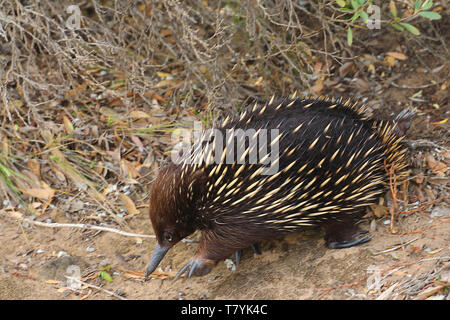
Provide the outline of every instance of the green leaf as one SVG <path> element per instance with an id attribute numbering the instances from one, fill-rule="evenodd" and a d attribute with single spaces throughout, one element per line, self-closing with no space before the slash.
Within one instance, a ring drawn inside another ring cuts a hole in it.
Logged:
<path id="1" fill-rule="evenodd" d="M 400 31 L 404 31 L 404 29 L 401 25 L 397 24 L 393 23 L 395 24 L 392 24 L 392 28 L 393 27 L 398 30 Z"/>
<path id="2" fill-rule="evenodd" d="M 113 280 L 110 274 L 105 271 L 101 271 L 99 275 L 101 278 L 108 282 L 113 282 Z"/>
<path id="3" fill-rule="evenodd" d="M 439 13 L 430 11 L 421 11 L 423 12 L 419 12 L 419 15 L 428 19 L 433 20 L 439 20 L 441 19 L 441 15 Z"/>
<path id="4" fill-rule="evenodd" d="M 361 6 L 357 0 L 351 0 L 351 4 L 353 8 L 354 9 L 356 10 L 360 8 Z"/>
<path id="5" fill-rule="evenodd" d="M 420 32 L 417 28 L 412 25 L 408 23 L 400 23 L 403 27 L 411 33 L 415 35 L 420 35 Z"/>
<path id="6" fill-rule="evenodd" d="M 421 8 L 423 10 L 429 10 L 433 5 L 433 1 L 431 0 L 426 0 L 423 4 Z"/>
<path id="7" fill-rule="evenodd" d="M 397 11 L 396 6 L 394 1 L 390 1 L 389 6 L 391 12 L 394 17 L 397 17 Z"/>
<path id="8" fill-rule="evenodd" d="M 357 11 L 352 17 L 350 20 L 352 22 L 353 22 L 360 16 L 362 11 Z"/>
<path id="9" fill-rule="evenodd" d="M 368 15 L 365 11 L 361 11 L 360 15 L 364 23 L 367 23 L 369 19 Z"/>
<path id="10" fill-rule="evenodd" d="M 346 1 L 344 0 L 337 0 L 335 1 L 341 8 L 346 6 Z"/>
<path id="11" fill-rule="evenodd" d="M 416 0 L 414 10 L 414 12 L 417 12 L 420 8 L 422 4 L 421 0 Z"/>
<path id="12" fill-rule="evenodd" d="M 353 36 L 351 27 L 348 28 L 347 37 L 347 42 L 349 46 L 351 46 L 353 41 Z"/>

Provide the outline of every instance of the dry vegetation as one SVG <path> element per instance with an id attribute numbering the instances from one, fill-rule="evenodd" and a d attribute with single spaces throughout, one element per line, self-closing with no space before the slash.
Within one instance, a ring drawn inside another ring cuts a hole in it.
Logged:
<path id="1" fill-rule="evenodd" d="M 400 209 L 409 214 L 429 214 L 437 208 L 445 211 L 436 224 L 448 223 L 448 168 L 450 160 L 448 125 L 448 42 L 449 38 L 448 5 L 443 1 L 435 1 L 432 11 L 441 13 L 443 19 L 431 21 L 417 17 L 411 21 L 422 32 L 418 36 L 390 28 L 388 1 L 380 1 L 383 26 L 380 30 L 368 30 L 362 22 L 348 22 L 348 15 L 333 1 L 88 1 L 0 0 L 0 223 L 15 224 L 15 219 L 31 219 L 45 226 L 53 222 L 96 225 L 98 230 L 85 229 L 84 236 L 92 235 L 105 227 L 135 232 L 128 223 L 146 211 L 148 186 L 162 162 L 167 161 L 172 145 L 170 133 L 181 127 L 189 128 L 193 120 L 201 120 L 208 124 L 224 113 L 235 113 L 252 101 L 291 94 L 295 90 L 306 93 L 351 97 L 367 102 L 371 110 L 383 116 L 390 116 L 409 104 L 417 106 L 422 120 L 410 141 L 415 151 L 412 156 L 414 169 L 409 183 L 399 195 Z M 426 287 L 448 270 L 448 234 L 443 245 L 445 255 L 431 269 L 398 286 L 406 298 L 420 297 Z M 66 11 L 75 2 L 80 10 L 81 18 L 76 29 L 67 26 L 74 11 Z M 406 21 L 415 1 L 394 1 Z M 371 215 L 379 219 L 391 214 L 394 223 L 394 211 L 382 204 Z M 432 295 L 449 295 L 442 282 Z M 347 44 L 347 27 L 353 26 L 353 45 Z M 391 298 L 393 288 L 383 298 Z"/>

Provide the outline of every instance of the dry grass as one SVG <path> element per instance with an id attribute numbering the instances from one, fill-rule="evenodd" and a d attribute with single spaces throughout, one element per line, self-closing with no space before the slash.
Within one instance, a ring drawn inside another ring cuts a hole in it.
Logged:
<path id="1" fill-rule="evenodd" d="M 252 100 L 262 99 L 273 94 L 286 95 L 297 89 L 318 94 L 325 90 L 343 95 L 351 86 L 346 76 L 350 61 L 357 73 L 367 67 L 356 57 L 366 49 L 366 43 L 381 32 L 361 29 L 352 48 L 347 47 L 345 29 L 349 24 L 344 13 L 331 1 L 316 2 L 302 1 L 136 1 L 80 1 L 81 18 L 78 28 L 68 28 L 73 12 L 66 11 L 73 1 L 31 1 L 1 1 L 0 36 L 2 40 L 0 62 L 0 113 L 2 150 L 0 154 L 1 192 L 5 206 L 16 208 L 19 203 L 34 213 L 44 213 L 64 202 L 63 211 L 79 211 L 78 199 L 85 203 L 85 212 L 104 212 L 119 222 L 122 200 L 108 198 L 115 184 L 123 193 L 129 183 L 134 191 L 143 191 L 141 197 L 135 200 L 140 204 L 145 198 L 145 191 L 138 186 L 151 179 L 155 161 L 165 159 L 171 141 L 161 135 L 198 118 L 209 122 L 223 112 L 234 112 Z M 428 23 L 428 32 L 421 37 L 412 38 L 417 43 L 441 45 L 446 43 L 439 29 L 442 25 Z M 433 53 L 444 61 L 447 53 L 446 45 Z M 358 75 L 367 81 L 369 75 L 366 70 Z M 412 36 L 399 33 L 399 42 Z M 406 9 L 410 4 L 399 2 Z"/>

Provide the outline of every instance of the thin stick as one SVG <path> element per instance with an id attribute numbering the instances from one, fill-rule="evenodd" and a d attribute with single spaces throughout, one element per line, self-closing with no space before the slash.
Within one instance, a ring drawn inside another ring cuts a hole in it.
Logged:
<path id="1" fill-rule="evenodd" d="M 390 225 L 390 232 L 394 234 L 394 217 L 395 213 L 398 209 L 397 200 L 397 190 L 396 186 L 397 180 L 394 169 L 394 165 L 390 165 L 392 166 L 389 169 L 389 184 L 393 200 L 392 206 L 390 212 L 391 210 Z"/>
<path id="2" fill-rule="evenodd" d="M 129 300 L 111 291 L 107 290 L 95 285 L 91 284 L 88 283 L 73 277 L 67 276 L 65 277 L 71 280 L 78 282 L 88 287 L 90 287 L 106 293 L 109 295 L 111 295 L 121 300 Z"/>
<path id="3" fill-rule="evenodd" d="M 413 239 L 397 246 L 378 252 L 372 254 L 374 255 L 378 255 L 380 254 L 389 252 L 394 251 L 407 245 L 419 239 L 420 238 L 416 238 L 414 239 Z"/>
<path id="4" fill-rule="evenodd" d="M 110 232 L 116 233 L 124 236 L 146 238 L 151 238 L 155 239 L 156 237 L 155 235 L 151 235 L 132 233 L 108 227 L 97 226 L 88 224 L 84 224 L 78 223 L 79 224 L 59 223 L 48 223 L 36 221 L 16 216 L 8 215 L 5 211 L 0 211 L 0 214 L 3 214 L 5 216 L 15 218 L 22 221 L 39 226 L 43 227 L 56 228 L 75 228 L 95 230 Z M 187 242 L 191 243 L 196 241 L 189 239 L 182 239 L 181 242 Z"/>

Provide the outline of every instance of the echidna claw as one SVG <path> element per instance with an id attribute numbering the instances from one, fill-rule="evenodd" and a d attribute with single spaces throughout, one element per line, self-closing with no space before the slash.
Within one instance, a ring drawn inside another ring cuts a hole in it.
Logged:
<path id="1" fill-rule="evenodd" d="M 176 281 L 186 270 L 187 268 L 191 266 L 192 262 L 192 260 L 190 261 L 186 264 L 178 271 L 176 275 L 172 281 L 172 283 Z"/>
<path id="2" fill-rule="evenodd" d="M 368 235 L 370 236 L 365 236 L 351 241 L 333 242 L 328 243 L 328 247 L 331 249 L 336 249 L 347 248 L 361 244 L 368 242 L 372 239 L 373 235 Z M 368 233 L 368 231 L 366 231 L 362 230 L 357 232 L 352 236 L 355 237 L 359 235 Z"/>
<path id="3" fill-rule="evenodd" d="M 252 246 L 251 246 L 253 250 L 254 253 L 258 255 L 261 255 L 261 251 L 259 245 L 260 244 L 252 244 Z"/>
<path id="4" fill-rule="evenodd" d="M 243 252 L 243 251 L 241 248 L 239 251 L 238 249 L 235 253 L 235 264 L 238 265 L 241 259 Z"/>
<path id="5" fill-rule="evenodd" d="M 187 276 L 187 278 L 191 278 L 193 276 L 202 276 L 210 272 L 215 262 L 211 260 L 198 258 L 193 258 L 195 259 L 192 259 L 181 268 L 177 273 L 172 281 L 172 283 L 174 282 L 181 276 L 186 272 Z"/>
<path id="6" fill-rule="evenodd" d="M 235 255 L 235 264 L 238 265 L 241 259 L 243 254 L 243 250 L 241 248 L 240 250 L 236 250 Z M 254 253 L 254 254 L 261 255 L 261 251 L 258 244 L 254 243 L 256 244 L 252 244 L 251 247 Z"/>

